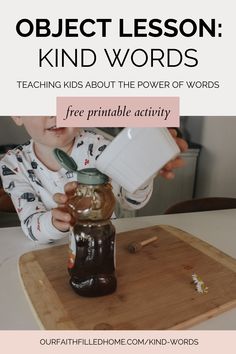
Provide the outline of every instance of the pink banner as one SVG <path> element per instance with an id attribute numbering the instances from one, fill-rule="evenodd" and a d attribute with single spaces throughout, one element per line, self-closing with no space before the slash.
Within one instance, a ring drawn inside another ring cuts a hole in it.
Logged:
<path id="1" fill-rule="evenodd" d="M 187 354 L 202 353 L 200 354 L 210 353 L 219 354 L 224 353 L 231 354 L 235 353 L 235 331 L 193 331 L 188 331 L 4 331 L 0 332 L 1 348 L 1 352 L 6 353 L 17 353 L 32 354 L 51 353 L 64 354 L 68 353 L 105 354 L 137 353 L 144 354 L 154 354 L 158 353 L 169 354 Z"/>
<path id="2" fill-rule="evenodd" d="M 179 97 L 57 97 L 57 126 L 60 127 L 179 127 Z"/>

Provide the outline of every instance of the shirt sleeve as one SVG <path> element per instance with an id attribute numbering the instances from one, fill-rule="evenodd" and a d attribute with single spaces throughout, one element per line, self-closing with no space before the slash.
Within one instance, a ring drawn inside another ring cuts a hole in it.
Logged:
<path id="1" fill-rule="evenodd" d="M 52 213 L 46 209 L 39 196 L 35 192 L 34 188 L 29 183 L 24 175 L 16 172 L 8 166 L 1 163 L 1 176 L 4 189 L 10 196 L 20 219 L 23 232 L 32 240 L 41 243 L 47 243 L 52 242 L 68 235 L 69 232 L 61 232 L 54 227 L 52 223 Z"/>
<path id="2" fill-rule="evenodd" d="M 112 182 L 113 187 L 113 191 L 121 207 L 127 210 L 136 210 L 140 209 L 146 205 L 150 199 L 151 196 L 153 191 L 153 177 L 146 182 L 146 183 L 133 193 L 131 193 L 127 191 L 122 187 L 115 183 L 115 181 Z"/>

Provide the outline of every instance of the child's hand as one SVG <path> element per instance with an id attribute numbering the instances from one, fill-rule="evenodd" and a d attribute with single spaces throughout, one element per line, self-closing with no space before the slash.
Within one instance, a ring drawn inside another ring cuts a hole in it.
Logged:
<path id="1" fill-rule="evenodd" d="M 59 204 L 57 208 L 52 209 L 52 222 L 54 226 L 55 227 L 60 231 L 64 232 L 68 231 L 70 227 L 71 215 L 67 212 L 63 210 L 68 199 L 67 194 L 73 194 L 77 186 L 77 182 L 70 182 L 65 185 L 65 194 L 59 193 L 54 194 L 53 198 L 56 203 Z"/>
<path id="2" fill-rule="evenodd" d="M 173 169 L 181 167 L 183 167 L 185 164 L 184 160 L 180 157 L 177 157 L 177 158 L 169 162 L 164 166 L 162 170 L 159 171 L 159 174 L 167 179 L 173 179 L 175 176 Z M 183 152 L 187 150 L 188 149 L 188 145 L 186 141 L 178 137 L 177 136 L 177 131 L 174 129 L 169 129 L 169 131 L 175 140 L 181 152 Z"/>

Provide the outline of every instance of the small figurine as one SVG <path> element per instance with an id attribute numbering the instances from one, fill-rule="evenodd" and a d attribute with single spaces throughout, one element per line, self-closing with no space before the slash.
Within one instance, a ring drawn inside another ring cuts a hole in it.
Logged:
<path id="1" fill-rule="evenodd" d="M 192 274 L 193 283 L 195 284 L 196 290 L 199 293 L 208 293 L 208 288 L 204 283 L 202 279 L 195 273 Z"/>

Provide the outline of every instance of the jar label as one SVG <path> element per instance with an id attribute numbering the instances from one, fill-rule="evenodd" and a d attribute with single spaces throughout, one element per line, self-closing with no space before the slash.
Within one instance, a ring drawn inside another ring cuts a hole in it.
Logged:
<path id="1" fill-rule="evenodd" d="M 75 264 L 76 252 L 76 243 L 75 236 L 73 232 L 73 230 L 71 227 L 71 231 L 69 237 L 69 242 L 68 259 L 68 269 L 72 269 L 73 268 Z"/>

